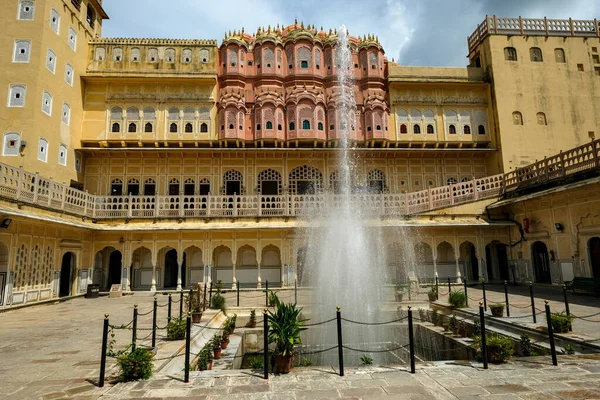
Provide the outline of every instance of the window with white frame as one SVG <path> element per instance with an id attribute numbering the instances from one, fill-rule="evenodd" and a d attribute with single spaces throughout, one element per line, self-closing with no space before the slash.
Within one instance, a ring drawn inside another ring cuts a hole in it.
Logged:
<path id="1" fill-rule="evenodd" d="M 156 113 L 154 108 L 152 107 L 146 107 L 143 111 L 144 125 L 143 132 L 146 133 L 150 133 L 154 132 L 154 128 L 156 117 Z"/>
<path id="2" fill-rule="evenodd" d="M 66 103 L 64 103 L 62 109 L 62 122 L 69 126 L 70 123 L 70 106 Z"/>
<path id="3" fill-rule="evenodd" d="M 103 61 L 105 60 L 106 52 L 105 48 L 103 47 L 97 47 L 95 50 L 95 60 L 98 61 Z"/>
<path id="4" fill-rule="evenodd" d="M 14 49 L 13 62 L 18 63 L 29 63 L 30 59 L 31 44 L 29 40 L 16 40 L 15 42 Z"/>
<path id="5" fill-rule="evenodd" d="M 51 10 L 50 19 L 50 26 L 55 33 L 59 34 L 60 24 L 60 16 L 58 12 L 54 9 Z"/>
<path id="6" fill-rule="evenodd" d="M 150 48 L 147 52 L 147 62 L 151 63 L 155 63 L 158 62 L 158 49 L 154 48 Z"/>
<path id="7" fill-rule="evenodd" d="M 71 86 L 73 86 L 74 74 L 74 69 L 72 65 L 68 64 L 66 64 L 65 71 L 65 81 Z"/>
<path id="8" fill-rule="evenodd" d="M 51 116 L 52 112 L 52 101 L 53 99 L 51 94 L 45 91 L 44 90 L 42 101 L 42 111 L 49 116 Z"/>
<path id="9" fill-rule="evenodd" d="M 175 62 L 175 49 L 171 48 L 167 48 L 165 51 L 165 61 L 169 63 L 171 63 Z"/>
<path id="10" fill-rule="evenodd" d="M 8 107 L 24 107 L 25 103 L 26 89 L 24 85 L 11 85 L 9 90 L 8 103 Z"/>
<path id="11" fill-rule="evenodd" d="M 58 159 L 58 163 L 61 165 L 66 166 L 67 164 L 67 147 L 63 144 L 62 143 L 59 147 Z"/>
<path id="12" fill-rule="evenodd" d="M 190 49 L 184 49 L 182 53 L 182 63 L 191 63 L 192 61 L 192 50 Z"/>
<path id="13" fill-rule="evenodd" d="M 32 20 L 34 19 L 35 9 L 35 4 L 33 1 L 27 0 L 21 0 L 19 4 L 19 8 L 18 19 L 21 20 Z"/>
<path id="14" fill-rule="evenodd" d="M 46 60 L 46 66 L 50 72 L 55 73 L 56 65 L 56 54 L 50 49 L 48 49 Z"/>
<path id="15" fill-rule="evenodd" d="M 112 52 L 113 60 L 113 61 L 120 62 L 123 60 L 123 50 L 124 49 L 116 47 L 118 48 L 114 48 Z"/>
<path id="16" fill-rule="evenodd" d="M 141 52 L 139 48 L 132 48 L 131 51 L 130 56 L 130 60 L 133 62 L 139 62 L 141 58 Z"/>
<path id="17" fill-rule="evenodd" d="M 21 141 L 19 133 L 10 132 L 4 135 L 3 147 L 2 156 L 19 156 L 19 150 Z"/>
<path id="18" fill-rule="evenodd" d="M 68 42 L 69 46 L 75 51 L 76 50 L 77 34 L 74 28 L 70 27 L 69 29 Z"/>
<path id="19" fill-rule="evenodd" d="M 199 53 L 199 58 L 201 63 L 208 63 L 210 60 L 210 53 L 208 49 L 201 49 Z"/>
<path id="20" fill-rule="evenodd" d="M 41 138 L 39 139 L 38 148 L 38 157 L 37 155 L 38 160 L 42 161 L 43 162 L 47 162 L 48 154 L 48 142 L 45 138 Z"/>

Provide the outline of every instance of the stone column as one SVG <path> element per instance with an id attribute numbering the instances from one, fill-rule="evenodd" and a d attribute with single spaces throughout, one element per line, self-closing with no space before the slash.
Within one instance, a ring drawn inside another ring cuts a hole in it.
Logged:
<path id="1" fill-rule="evenodd" d="M 460 258 L 459 257 L 455 257 L 456 269 L 456 283 L 462 283 L 460 267 L 460 263 L 459 262 Z"/>
<path id="2" fill-rule="evenodd" d="M 438 277 L 437 264 L 437 249 L 433 247 L 432 252 L 433 267 L 434 277 L 433 276 L 435 282 L 435 278 Z"/>
<path id="3" fill-rule="evenodd" d="M 131 291 L 130 278 L 129 273 L 125 273 L 128 267 L 127 266 L 128 257 L 126 255 L 124 250 L 122 255 L 121 276 L 121 283 L 122 287 L 124 286 L 126 291 Z"/>
<path id="4" fill-rule="evenodd" d="M 258 256 L 257 254 L 257 270 L 258 268 L 257 277 L 257 287 L 258 289 L 262 288 L 261 268 L 261 266 L 262 261 L 261 256 Z"/>
<path id="5" fill-rule="evenodd" d="M 156 273 L 157 259 L 157 255 L 154 255 L 153 253 L 152 262 L 152 279 L 150 292 L 156 292 L 157 288 L 156 281 Z"/>
<path id="6" fill-rule="evenodd" d="M 178 266 L 177 285 L 177 291 L 181 291 L 182 289 L 182 273 L 183 257 L 179 258 L 179 255 L 177 261 Z"/>
<path id="7" fill-rule="evenodd" d="M 237 289 L 236 268 L 236 262 L 237 262 L 236 258 L 233 258 L 232 261 L 232 289 Z"/>

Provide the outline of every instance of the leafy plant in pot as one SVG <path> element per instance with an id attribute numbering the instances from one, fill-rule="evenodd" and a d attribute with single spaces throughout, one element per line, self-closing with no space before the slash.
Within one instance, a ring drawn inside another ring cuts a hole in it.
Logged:
<path id="1" fill-rule="evenodd" d="M 395 287 L 395 298 L 396 302 L 402 302 L 403 298 L 405 285 L 401 284 L 402 283 L 397 283 Z"/>
<path id="2" fill-rule="evenodd" d="M 491 312 L 494 317 L 502 317 L 504 312 L 504 304 L 499 303 L 497 304 L 492 304 L 489 306 Z"/>
<path id="3" fill-rule="evenodd" d="M 221 358 L 222 348 L 221 349 L 222 336 L 220 335 L 215 335 L 211 341 L 214 358 L 215 359 L 219 359 Z"/>
<path id="4" fill-rule="evenodd" d="M 274 373 L 289 373 L 293 361 L 294 347 L 301 344 L 300 333 L 308 328 L 302 326 L 308 319 L 301 319 L 300 315 L 303 308 L 298 308 L 295 303 L 285 304 L 277 299 L 274 311 L 268 310 L 269 333 L 268 338 L 270 344 L 274 342 L 275 346 L 274 356 L 275 362 Z"/>
<path id="5" fill-rule="evenodd" d="M 438 297 L 438 287 L 435 285 L 433 285 L 428 293 L 428 297 L 430 302 L 436 301 Z"/>
<path id="6" fill-rule="evenodd" d="M 251 328 L 256 328 L 257 321 L 256 320 L 256 312 L 254 309 L 250 311 L 250 317 L 249 321 L 246 325 L 246 327 Z"/>
<path id="7" fill-rule="evenodd" d="M 204 307 L 204 302 L 202 290 L 199 286 L 196 290 L 191 290 L 189 295 L 186 298 L 186 305 L 192 316 L 192 323 L 199 323 L 201 319 L 203 313 Z"/>

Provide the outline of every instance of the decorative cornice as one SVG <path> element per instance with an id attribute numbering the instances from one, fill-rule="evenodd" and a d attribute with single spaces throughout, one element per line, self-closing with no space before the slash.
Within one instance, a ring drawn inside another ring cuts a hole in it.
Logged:
<path id="1" fill-rule="evenodd" d="M 97 45 L 101 44 L 108 45 L 157 45 L 157 46 L 164 45 L 187 46 L 206 46 L 217 47 L 217 40 L 187 39 L 182 39 L 138 38 L 95 38 L 88 43 L 92 45 Z"/>

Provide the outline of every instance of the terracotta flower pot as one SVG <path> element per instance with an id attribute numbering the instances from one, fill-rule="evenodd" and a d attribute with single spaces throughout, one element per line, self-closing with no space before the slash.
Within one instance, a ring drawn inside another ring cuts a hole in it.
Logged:
<path id="1" fill-rule="evenodd" d="M 221 357 L 222 349 L 220 348 L 218 349 L 213 349 L 214 357 L 214 359 L 220 359 Z"/>
<path id="2" fill-rule="evenodd" d="M 403 294 L 398 292 L 395 293 L 395 298 L 396 302 L 402 302 L 403 298 Z"/>
<path id="3" fill-rule="evenodd" d="M 490 307 L 491 312 L 494 317 L 501 317 L 503 316 L 504 308 L 502 307 Z"/>
<path id="4" fill-rule="evenodd" d="M 191 316 L 192 322 L 193 323 L 200 323 L 202 315 L 202 312 L 193 312 Z"/>
<path id="5" fill-rule="evenodd" d="M 277 373 L 286 374 L 290 372 L 292 365 L 293 359 L 293 355 L 285 355 L 287 356 L 279 355 L 274 355 L 275 361 L 275 367 L 274 372 Z"/>
<path id="6" fill-rule="evenodd" d="M 221 343 L 221 349 L 226 349 L 229 343 L 229 342 L 228 338 L 227 340 L 223 340 Z"/>
<path id="7" fill-rule="evenodd" d="M 499 347 L 493 346 L 489 346 L 489 344 L 487 348 L 488 352 L 488 361 L 491 363 L 499 364 L 504 362 L 504 359 L 501 353 L 501 349 Z"/>
<path id="8" fill-rule="evenodd" d="M 256 328 L 256 321 L 252 321 L 254 322 L 249 322 L 248 326 L 251 328 Z"/>
<path id="9" fill-rule="evenodd" d="M 213 364 L 213 360 L 211 360 L 208 366 L 208 370 L 212 370 Z"/>
<path id="10" fill-rule="evenodd" d="M 428 293 L 428 297 L 430 302 L 432 302 L 436 301 L 437 296 L 433 293 Z"/>

